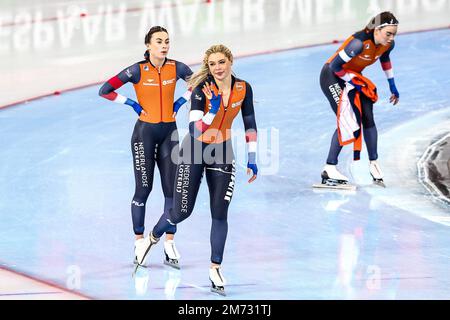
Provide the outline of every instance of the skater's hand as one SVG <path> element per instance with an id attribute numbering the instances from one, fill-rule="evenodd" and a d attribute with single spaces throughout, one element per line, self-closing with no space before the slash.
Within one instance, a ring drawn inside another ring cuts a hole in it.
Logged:
<path id="1" fill-rule="evenodd" d="M 392 94 L 389 100 L 390 103 L 394 103 L 392 104 L 395 105 L 399 102 L 399 97 L 398 97 L 394 94 Z"/>
<path id="2" fill-rule="evenodd" d="M 247 175 L 249 175 L 253 173 L 252 177 L 248 180 L 248 183 L 252 183 L 257 177 L 258 169 L 256 164 L 247 163 Z"/>
<path id="3" fill-rule="evenodd" d="M 173 109 L 174 111 L 172 116 L 174 119 L 176 115 L 179 110 L 183 104 L 187 102 L 187 100 L 182 96 L 175 101 L 173 105 Z"/>
<path id="4" fill-rule="evenodd" d="M 394 78 L 390 78 L 389 80 L 388 78 L 389 86 L 390 90 L 392 95 L 391 96 L 389 101 L 395 105 L 399 102 L 399 93 L 396 87 L 395 83 Z"/>
<path id="5" fill-rule="evenodd" d="M 183 96 L 179 97 L 175 102 L 174 101 L 173 108 L 174 111 L 172 116 L 174 119 L 177 114 L 182 105 L 183 105 L 190 99 L 192 91 L 192 88 L 188 88 L 188 89 Z"/>
<path id="6" fill-rule="evenodd" d="M 220 107 L 221 101 L 222 92 L 220 89 L 217 96 L 215 95 L 214 90 L 214 84 L 211 84 L 211 85 L 207 82 L 206 81 L 202 89 L 202 90 L 206 97 L 210 100 L 211 108 L 209 111 L 210 113 L 215 114 L 217 113 Z"/>
<path id="7" fill-rule="evenodd" d="M 146 115 L 148 115 L 147 114 L 140 104 L 135 101 L 128 98 L 127 99 L 125 103 L 126 104 L 132 107 L 136 113 L 140 116 L 141 114 Z"/>

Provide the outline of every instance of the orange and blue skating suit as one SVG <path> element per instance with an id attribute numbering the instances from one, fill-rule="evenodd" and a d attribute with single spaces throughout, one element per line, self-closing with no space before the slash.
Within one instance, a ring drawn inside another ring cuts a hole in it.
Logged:
<path id="1" fill-rule="evenodd" d="M 182 79 L 186 81 L 192 73 L 191 69 L 183 63 L 174 60 L 166 59 L 161 67 L 154 66 L 148 60 L 135 63 L 107 81 L 101 88 L 99 94 L 109 100 L 127 105 L 131 102 L 136 106 L 135 102 L 114 91 L 129 82 L 133 84 L 138 102 L 145 112 L 140 112 L 140 116 L 135 125 L 131 141 L 135 179 L 135 191 L 132 201 L 131 208 L 134 234 L 141 236 L 144 232 L 145 205 L 152 188 L 155 164 L 158 166 L 161 176 L 161 182 L 165 200 L 164 211 L 167 212 L 172 206 L 173 190 L 178 150 L 178 135 L 175 118 L 173 116 L 174 93 L 177 80 Z M 177 228 L 173 226 L 167 233 L 175 233 Z"/>

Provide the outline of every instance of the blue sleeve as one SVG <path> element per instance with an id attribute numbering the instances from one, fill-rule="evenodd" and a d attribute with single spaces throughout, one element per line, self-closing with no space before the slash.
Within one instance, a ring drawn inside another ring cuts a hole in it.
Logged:
<path id="1" fill-rule="evenodd" d="M 254 111 L 253 98 L 253 92 L 251 86 L 246 81 L 246 95 L 243 102 L 241 109 L 244 125 L 245 131 L 252 129 L 257 130 L 255 115 Z"/>
<path id="2" fill-rule="evenodd" d="M 390 56 L 389 56 L 391 51 L 392 51 L 395 46 L 395 42 L 392 42 L 391 47 L 385 52 L 381 55 L 380 60 L 381 63 L 388 62 L 390 61 Z"/>
<path id="3" fill-rule="evenodd" d="M 181 62 L 177 61 L 176 62 L 176 74 L 177 80 L 179 79 L 183 79 L 186 82 L 193 73 L 189 66 Z"/>
<path id="4" fill-rule="evenodd" d="M 363 50 L 363 43 L 360 39 L 354 38 L 343 48 L 344 52 L 351 58 L 352 58 L 360 54 Z M 334 73 L 338 72 L 342 70 L 342 65 L 346 63 L 340 56 L 338 53 L 330 63 L 330 67 Z"/>

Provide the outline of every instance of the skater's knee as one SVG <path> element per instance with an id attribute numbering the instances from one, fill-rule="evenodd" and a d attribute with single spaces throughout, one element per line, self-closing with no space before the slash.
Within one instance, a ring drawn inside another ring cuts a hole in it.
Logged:
<path id="1" fill-rule="evenodd" d="M 173 207 L 173 198 L 171 197 L 165 197 L 164 210 L 164 212 L 169 212 Z"/>
<path id="2" fill-rule="evenodd" d="M 369 129 L 375 127 L 375 123 L 373 119 L 363 119 L 362 124 L 363 122 L 363 128 L 365 129 Z"/>
<path id="3" fill-rule="evenodd" d="M 375 125 L 374 116 L 373 118 L 373 113 L 369 112 L 365 113 L 367 114 L 363 114 L 362 121 L 363 127 L 364 129 L 368 129 L 374 127 Z"/>
<path id="4" fill-rule="evenodd" d="M 131 203 L 132 207 L 141 207 L 145 208 L 146 202 L 147 199 L 145 199 L 137 197 L 133 197 L 133 198 Z"/>
<path id="5" fill-rule="evenodd" d="M 152 189 L 146 189 L 142 190 L 136 190 L 134 195 L 133 198 L 133 203 L 136 202 L 145 204 L 150 194 L 151 190 Z"/>
<path id="6" fill-rule="evenodd" d="M 147 197 L 138 197 L 134 196 L 132 200 L 131 205 L 137 207 L 145 207 L 147 199 Z"/>

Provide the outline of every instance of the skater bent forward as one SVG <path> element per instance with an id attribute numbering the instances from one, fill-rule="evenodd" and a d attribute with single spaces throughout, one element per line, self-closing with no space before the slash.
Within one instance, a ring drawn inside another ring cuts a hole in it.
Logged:
<path id="1" fill-rule="evenodd" d="M 388 81 L 391 93 L 390 102 L 396 105 L 399 100 L 399 94 L 394 81 L 394 74 L 390 58 L 390 53 L 394 47 L 394 38 L 397 32 L 398 20 L 391 12 L 382 12 L 373 18 L 364 30 L 357 32 L 348 38 L 328 60 L 323 67 L 320 76 L 320 82 L 321 88 L 329 102 L 334 113 L 338 115 L 338 106 L 342 92 L 347 93 L 349 101 L 359 96 L 360 110 L 360 122 L 362 129 L 358 127 L 357 135 L 363 134 L 367 148 L 370 162 L 369 167 L 372 178 L 379 184 L 383 184 L 383 174 L 378 163 L 377 144 L 378 136 L 373 114 L 373 104 L 375 99 L 371 99 L 363 92 L 367 92 L 364 83 L 355 78 L 355 73 L 359 74 L 367 67 L 379 59 Z M 338 156 L 343 146 L 339 130 L 335 130 L 332 138 L 327 160 L 321 175 L 323 184 L 334 186 L 348 183 L 348 178 L 339 172 L 336 167 L 338 163 Z M 359 153 L 355 152 L 355 160 L 359 160 Z"/>

